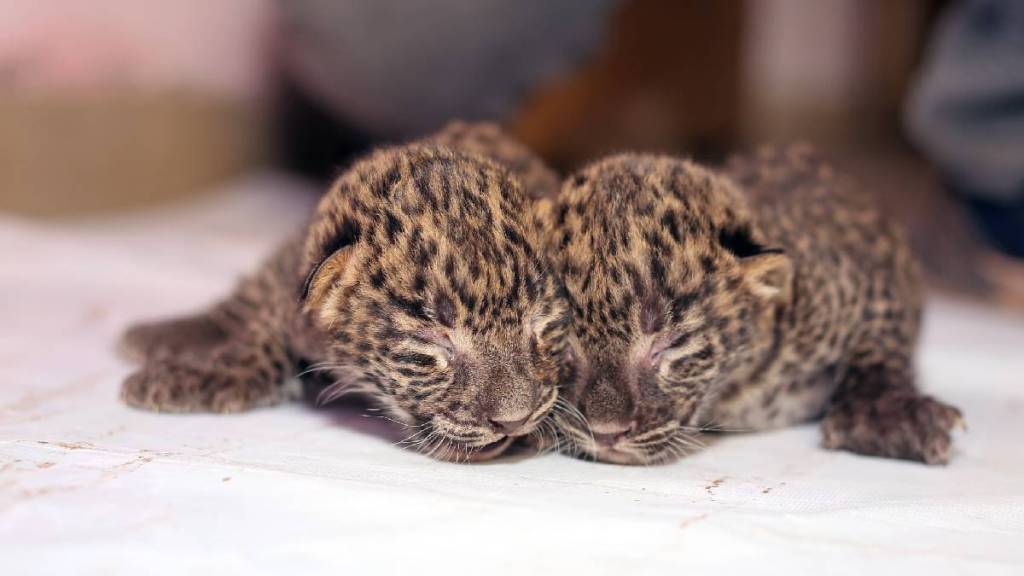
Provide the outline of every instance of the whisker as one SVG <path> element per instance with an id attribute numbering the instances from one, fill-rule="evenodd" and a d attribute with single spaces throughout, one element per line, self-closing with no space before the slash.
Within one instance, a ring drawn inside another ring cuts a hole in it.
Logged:
<path id="1" fill-rule="evenodd" d="M 707 447 L 705 443 L 695 436 L 689 435 L 684 434 L 677 437 L 680 441 L 691 447 L 699 449 L 704 449 Z"/>
<path id="2" fill-rule="evenodd" d="M 738 433 L 746 433 L 753 432 L 754 428 L 725 428 L 717 425 L 715 417 L 702 425 L 697 427 L 691 426 L 682 426 L 689 431 L 698 432 L 715 432 Z"/>
<path id="3" fill-rule="evenodd" d="M 535 432 L 538 433 L 539 438 L 538 442 L 540 443 L 537 450 L 538 455 L 549 453 L 560 449 L 560 439 L 555 424 L 549 419 L 545 419 L 540 424 Z M 550 444 L 546 439 L 550 437 Z"/>
<path id="4" fill-rule="evenodd" d="M 573 450 L 572 455 L 575 457 L 584 457 L 590 460 L 595 459 L 594 450 L 588 447 L 596 446 L 592 434 L 586 434 L 562 421 L 560 428 L 565 433 L 567 438 L 571 443 Z M 585 444 L 588 440 L 590 444 Z"/>
<path id="5" fill-rule="evenodd" d="M 429 457 L 434 457 L 434 454 L 438 452 L 442 448 L 445 443 L 446 439 L 442 434 L 438 433 L 435 437 L 435 441 L 433 444 L 433 446 L 426 455 Z"/>
<path id="6" fill-rule="evenodd" d="M 295 375 L 295 377 L 300 378 L 310 373 L 330 371 L 335 370 L 344 370 L 352 367 L 351 365 L 332 361 L 325 361 L 317 363 L 311 365 L 304 370 Z"/>
<path id="7" fill-rule="evenodd" d="M 576 420 L 583 429 L 590 431 L 591 427 L 588 420 L 578 408 L 570 403 L 562 397 L 558 397 L 555 404 L 556 409 L 561 409 L 562 412 Z"/>
<path id="8" fill-rule="evenodd" d="M 563 415 L 576 421 L 581 429 L 586 432 L 591 445 L 595 445 L 592 429 L 589 422 L 579 409 L 571 404 L 560 396 L 555 405 L 555 410 L 556 418 Z M 571 429 L 574 428 L 565 421 L 563 419 L 564 427 Z"/>
<path id="9" fill-rule="evenodd" d="M 390 417 L 386 415 L 366 415 L 371 416 L 388 421 L 401 426 L 405 428 L 418 428 L 423 426 L 423 424 L 417 425 L 413 425 Z"/>
<path id="10" fill-rule="evenodd" d="M 352 384 L 351 382 L 343 381 L 339 380 L 322 390 L 318 395 L 316 401 L 317 407 L 321 407 L 336 400 L 345 394 L 351 388 Z"/>
<path id="11" fill-rule="evenodd" d="M 432 430 L 430 434 L 427 435 L 423 442 L 418 445 L 417 450 L 421 453 L 428 456 L 432 449 L 435 445 L 438 440 L 439 442 L 439 437 L 436 431 Z"/>

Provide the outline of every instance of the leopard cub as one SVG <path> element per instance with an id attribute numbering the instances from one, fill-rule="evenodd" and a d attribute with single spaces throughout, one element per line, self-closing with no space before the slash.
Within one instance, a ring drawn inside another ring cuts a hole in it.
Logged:
<path id="1" fill-rule="evenodd" d="M 798 146 L 736 158 L 721 172 L 684 160 L 648 155 L 619 155 L 596 162 L 566 180 L 554 206 L 538 215 L 574 313 L 574 341 L 580 350 L 564 394 L 590 424 L 558 420 L 573 449 L 596 459 L 619 463 L 650 463 L 674 459 L 698 444 L 697 434 L 709 428 L 758 431 L 822 417 L 823 446 L 880 456 L 946 464 L 950 455 L 950 431 L 962 421 L 959 410 L 916 390 L 912 359 L 920 325 L 921 293 L 918 269 L 899 230 L 883 218 L 863 194 L 806 148 Z"/>
<path id="2" fill-rule="evenodd" d="M 556 384 L 565 374 L 564 352 L 570 313 L 536 235 L 524 222 L 528 199 L 522 189 L 523 176 L 529 176 L 533 194 L 544 195 L 544 168 L 518 145 L 505 142 L 495 127 L 457 124 L 428 141 L 375 151 L 346 170 L 321 200 L 306 231 L 282 247 L 256 274 L 242 281 L 232 296 L 199 315 L 134 327 L 126 335 L 125 344 L 144 364 L 123 384 L 122 397 L 130 405 L 162 411 L 234 411 L 281 402 L 293 393 L 286 384 L 306 365 L 327 373 L 334 383 L 323 392 L 328 401 L 352 389 L 369 393 L 413 431 L 408 443 L 433 456 L 453 460 L 480 460 L 498 455 L 517 438 L 546 431 L 546 417 L 558 400 Z"/>

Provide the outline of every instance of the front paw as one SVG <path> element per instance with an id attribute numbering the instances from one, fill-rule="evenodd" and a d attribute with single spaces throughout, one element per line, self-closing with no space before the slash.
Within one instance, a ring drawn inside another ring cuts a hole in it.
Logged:
<path id="1" fill-rule="evenodd" d="M 126 378 L 122 385 L 121 399 L 130 406 L 156 411 L 173 412 L 209 412 L 226 413 L 243 411 L 254 406 L 272 403 L 276 398 L 273 387 L 231 371 L 200 367 L 170 360 L 150 362 Z"/>
<path id="2" fill-rule="evenodd" d="M 913 460 L 931 464 L 945 464 L 949 461 L 952 441 L 951 434 L 955 428 L 964 428 L 961 410 L 928 396 L 921 396 L 914 393 L 890 393 L 874 399 L 846 402 L 831 406 L 822 424 L 823 446 L 832 449 L 843 449 L 862 454 Z"/>

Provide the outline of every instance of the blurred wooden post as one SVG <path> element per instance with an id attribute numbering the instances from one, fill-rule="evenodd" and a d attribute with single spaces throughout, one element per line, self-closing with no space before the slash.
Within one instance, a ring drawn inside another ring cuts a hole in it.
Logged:
<path id="1" fill-rule="evenodd" d="M 555 164 L 567 169 L 605 153 L 626 149 L 673 152 L 719 152 L 731 144 L 738 131 L 739 78 L 744 1 L 740 0 L 705 1 L 629 0 L 610 23 L 608 39 L 578 73 L 547 86 L 535 93 L 512 126 L 522 139 Z"/>

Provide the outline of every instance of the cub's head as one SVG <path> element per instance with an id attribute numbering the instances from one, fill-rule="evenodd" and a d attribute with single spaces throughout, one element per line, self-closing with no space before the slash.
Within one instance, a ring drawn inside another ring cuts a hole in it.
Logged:
<path id="1" fill-rule="evenodd" d="M 399 419 L 409 425 L 409 444 L 434 456 L 454 460 L 480 460 L 499 454 L 517 437 L 543 433 L 550 424 L 544 420 L 558 399 L 556 385 L 570 366 L 564 360 L 571 312 L 531 229 L 524 225 L 526 202 L 517 180 L 488 160 L 435 145 L 419 144 L 378 151 L 345 171 L 321 201 L 309 229 L 306 247 L 308 274 L 302 296 L 306 312 L 327 337 L 329 362 L 339 382 L 326 392 L 328 399 L 352 388 L 371 392 Z"/>
<path id="2" fill-rule="evenodd" d="M 728 180 L 687 161 L 651 156 L 621 155 L 595 163 L 566 180 L 558 200 L 544 218 L 549 249 L 565 285 L 574 314 L 574 341 L 579 348 L 572 379 L 563 385 L 565 397 L 581 411 L 590 428 L 568 420 L 558 422 L 579 453 L 615 463 L 650 463 L 674 459 L 693 445 L 693 436 L 702 424 L 702 411 L 721 384 L 750 372 L 770 344 L 776 310 L 789 296 L 792 273 L 790 260 L 780 250 L 767 247 L 753 225 L 745 201 Z"/>

